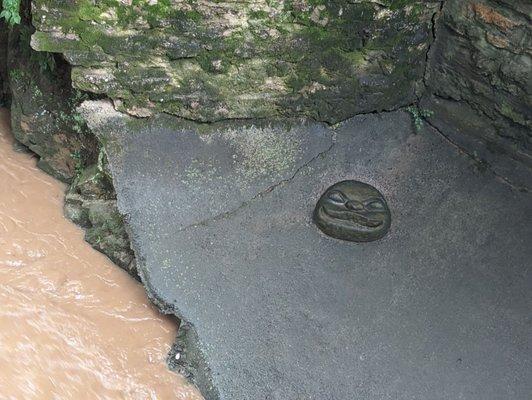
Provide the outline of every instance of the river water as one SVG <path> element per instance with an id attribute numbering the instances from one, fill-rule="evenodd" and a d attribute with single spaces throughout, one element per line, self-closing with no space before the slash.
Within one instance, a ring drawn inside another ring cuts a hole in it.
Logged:
<path id="1" fill-rule="evenodd" d="M 202 399 L 196 389 L 182 378 L 166 369 L 165 358 L 177 331 L 175 322 L 160 314 L 148 301 L 141 285 L 84 242 L 82 230 L 64 218 L 62 210 L 65 186 L 37 169 L 34 157 L 13 150 L 13 140 L 9 132 L 7 111 L 0 108 L 0 400 L 143 399 L 161 399 L 197 400 Z"/>

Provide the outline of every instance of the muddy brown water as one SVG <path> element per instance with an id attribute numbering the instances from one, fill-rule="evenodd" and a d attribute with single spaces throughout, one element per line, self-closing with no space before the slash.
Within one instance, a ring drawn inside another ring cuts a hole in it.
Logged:
<path id="1" fill-rule="evenodd" d="M 62 210 L 65 186 L 36 168 L 33 156 L 13 151 L 13 140 L 9 132 L 7 111 L 0 108 L 0 399 L 32 400 L 61 399 L 158 399 L 201 400 L 198 391 L 181 377 L 167 369 L 165 359 L 176 334 L 176 323 L 158 312 L 149 302 L 141 285 L 84 242 L 83 231 L 64 218 Z"/>

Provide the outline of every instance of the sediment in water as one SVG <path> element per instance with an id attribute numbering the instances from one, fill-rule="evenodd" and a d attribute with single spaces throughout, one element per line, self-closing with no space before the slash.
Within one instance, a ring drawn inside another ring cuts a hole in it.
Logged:
<path id="1" fill-rule="evenodd" d="M 35 167 L 36 160 L 29 153 L 13 151 L 14 142 L 8 131 L 8 111 L 0 108 L 0 304 L 0 398 L 33 399 L 40 400 L 56 398 L 127 399 L 170 399 L 197 400 L 202 398 L 194 387 L 167 368 L 166 357 L 177 331 L 175 320 L 162 315 L 149 302 L 142 286 L 83 241 L 83 232 L 63 217 L 62 207 L 65 186 Z"/>
<path id="2" fill-rule="evenodd" d="M 92 133 L 76 110 L 77 106 L 86 99 L 99 97 L 73 89 L 70 79 L 70 66 L 61 55 L 34 51 L 29 44 L 34 29 L 31 23 L 30 1 L 22 0 L 22 24 L 9 28 L 0 18 L 0 106 L 8 105 L 12 112 L 2 111 L 2 117 L 9 119 L 17 145 L 35 154 L 38 167 L 66 184 L 65 195 L 61 197 L 65 216 L 85 230 L 84 238 L 87 242 L 136 279 L 140 280 L 136 268 L 136 262 L 124 224 L 123 217 L 117 210 L 116 196 L 103 147 Z M 146 331 L 145 338 L 154 332 Z M 175 317 L 173 323 L 178 325 L 179 321 Z"/>

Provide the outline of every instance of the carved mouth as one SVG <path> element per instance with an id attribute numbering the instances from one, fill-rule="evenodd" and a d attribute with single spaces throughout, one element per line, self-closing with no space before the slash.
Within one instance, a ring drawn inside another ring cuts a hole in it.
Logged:
<path id="1" fill-rule="evenodd" d="M 372 228 L 376 228 L 382 225 L 383 221 L 381 220 L 370 218 L 351 210 L 341 211 L 336 211 L 328 210 L 322 206 L 323 212 L 329 217 L 333 219 L 337 219 L 346 221 L 350 221 L 358 225 L 365 227 Z"/>
<path id="2" fill-rule="evenodd" d="M 383 224 L 383 221 L 369 218 L 359 214 L 355 212 L 353 212 L 353 216 L 352 220 L 357 224 L 362 225 L 368 227 L 375 228 Z"/>

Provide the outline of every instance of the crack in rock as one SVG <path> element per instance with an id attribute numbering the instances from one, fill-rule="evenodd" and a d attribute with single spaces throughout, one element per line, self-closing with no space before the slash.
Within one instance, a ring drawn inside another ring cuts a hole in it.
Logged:
<path id="1" fill-rule="evenodd" d="M 494 168 L 488 163 L 484 161 L 479 159 L 475 154 L 468 151 L 467 149 L 460 145 L 430 121 L 426 120 L 427 124 L 432 128 L 448 143 L 456 149 L 459 153 L 464 155 L 472 160 L 477 166 L 481 168 L 485 168 L 491 172 L 495 176 L 497 180 L 507 185 L 512 189 L 521 192 L 525 193 L 529 193 L 531 190 L 527 187 L 517 184 L 513 182 L 508 178 L 494 170 Z"/>
<path id="2" fill-rule="evenodd" d="M 291 182 L 302 170 L 310 165 L 319 158 L 324 156 L 330 152 L 334 147 L 336 143 L 335 143 L 334 138 L 331 144 L 325 151 L 320 152 L 296 169 L 294 173 L 289 178 L 283 179 L 263 190 L 259 192 L 248 200 L 244 201 L 237 207 L 233 209 L 195 223 L 186 226 L 178 230 L 177 232 L 182 232 L 196 227 L 209 225 L 210 223 L 218 221 L 232 216 L 239 212 L 242 209 L 248 206 L 258 199 L 267 194 L 272 192 L 279 187 Z"/>

